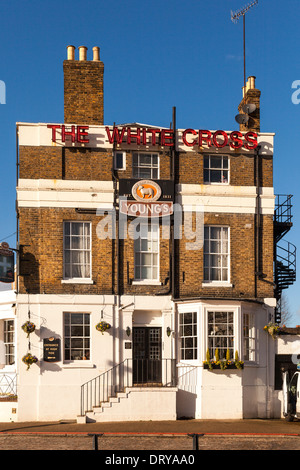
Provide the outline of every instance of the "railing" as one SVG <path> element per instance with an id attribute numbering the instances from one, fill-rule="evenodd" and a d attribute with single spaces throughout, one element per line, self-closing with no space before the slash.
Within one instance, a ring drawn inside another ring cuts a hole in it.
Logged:
<path id="1" fill-rule="evenodd" d="M 126 359 L 121 363 L 113 367 L 107 371 L 85 383 L 81 387 L 81 399 L 80 412 L 81 416 L 95 407 L 99 407 L 103 402 L 108 402 L 111 397 L 116 397 L 119 392 L 124 392 L 127 387 L 157 387 L 171 387 L 176 385 L 176 366 L 175 359 L 150 360 L 140 359 Z"/>
<path id="2" fill-rule="evenodd" d="M 284 246 L 281 245 L 276 247 L 275 273 L 276 294 L 277 298 L 281 295 L 282 290 L 287 288 L 295 282 L 296 278 L 296 247 L 292 243 L 282 240 L 281 243 L 284 243 Z"/>
<path id="3" fill-rule="evenodd" d="M 292 215 L 291 211 L 292 207 L 291 198 L 292 200 L 292 195 L 286 195 L 278 194 L 280 195 L 276 195 L 275 205 L 274 218 L 275 221 L 281 223 L 291 223 L 292 221 Z"/>
<path id="4" fill-rule="evenodd" d="M 12 396 L 16 396 L 17 394 L 17 375 L 15 372 L 9 373 L 0 371 L 0 398 L 6 398 Z"/>

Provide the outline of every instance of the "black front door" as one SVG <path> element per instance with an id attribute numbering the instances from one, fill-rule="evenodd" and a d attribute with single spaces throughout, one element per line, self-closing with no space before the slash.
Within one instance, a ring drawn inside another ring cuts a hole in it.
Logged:
<path id="1" fill-rule="evenodd" d="M 162 369 L 161 352 L 161 327 L 133 327 L 133 382 L 135 385 L 144 384 L 160 384 L 161 382 Z"/>

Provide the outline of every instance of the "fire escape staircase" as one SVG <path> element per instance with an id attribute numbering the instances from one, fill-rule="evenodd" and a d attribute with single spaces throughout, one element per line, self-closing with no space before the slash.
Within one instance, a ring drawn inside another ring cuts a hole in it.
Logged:
<path id="1" fill-rule="evenodd" d="M 282 194 L 276 196 L 274 216 L 274 270 L 275 296 L 277 303 L 275 317 L 275 323 L 281 323 L 281 303 L 282 291 L 294 283 L 296 279 L 296 246 L 282 238 L 288 233 L 292 226 L 292 195 L 280 195 Z"/>

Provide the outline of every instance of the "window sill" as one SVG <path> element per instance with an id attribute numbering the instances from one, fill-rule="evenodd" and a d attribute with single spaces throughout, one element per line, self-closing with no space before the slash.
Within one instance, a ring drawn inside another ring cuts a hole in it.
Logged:
<path id="1" fill-rule="evenodd" d="M 231 184 L 228 182 L 204 182 L 205 185 L 215 185 L 222 186 L 226 185 L 224 186 L 228 186 Z"/>
<path id="2" fill-rule="evenodd" d="M 94 368 L 96 367 L 92 362 L 84 360 L 80 360 L 76 361 L 72 361 L 68 363 L 64 363 L 62 366 L 63 369 L 67 369 L 84 368 Z"/>
<path id="3" fill-rule="evenodd" d="M 214 281 L 207 281 L 202 283 L 202 287 L 231 287 L 233 286 L 230 282 Z"/>
<path id="4" fill-rule="evenodd" d="M 133 282 L 132 280 L 132 285 L 153 285 L 160 286 L 163 284 L 160 281 L 156 280 L 134 280 Z"/>
<path id="5" fill-rule="evenodd" d="M 65 279 L 61 280 L 61 283 L 64 284 L 94 284 L 94 281 L 90 279 L 87 279 L 75 278 L 73 279 Z"/>

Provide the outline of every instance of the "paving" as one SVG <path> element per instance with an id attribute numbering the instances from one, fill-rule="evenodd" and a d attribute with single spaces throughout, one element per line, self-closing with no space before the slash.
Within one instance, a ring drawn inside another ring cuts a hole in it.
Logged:
<path id="1" fill-rule="evenodd" d="M 300 421 L 288 422 L 280 419 L 272 420 L 255 420 L 190 420 L 164 421 L 96 423 L 78 424 L 74 422 L 46 422 L 0 423 L 0 450 L 93 450 L 114 452 L 151 451 L 165 451 L 176 452 L 202 450 L 300 450 Z"/>

